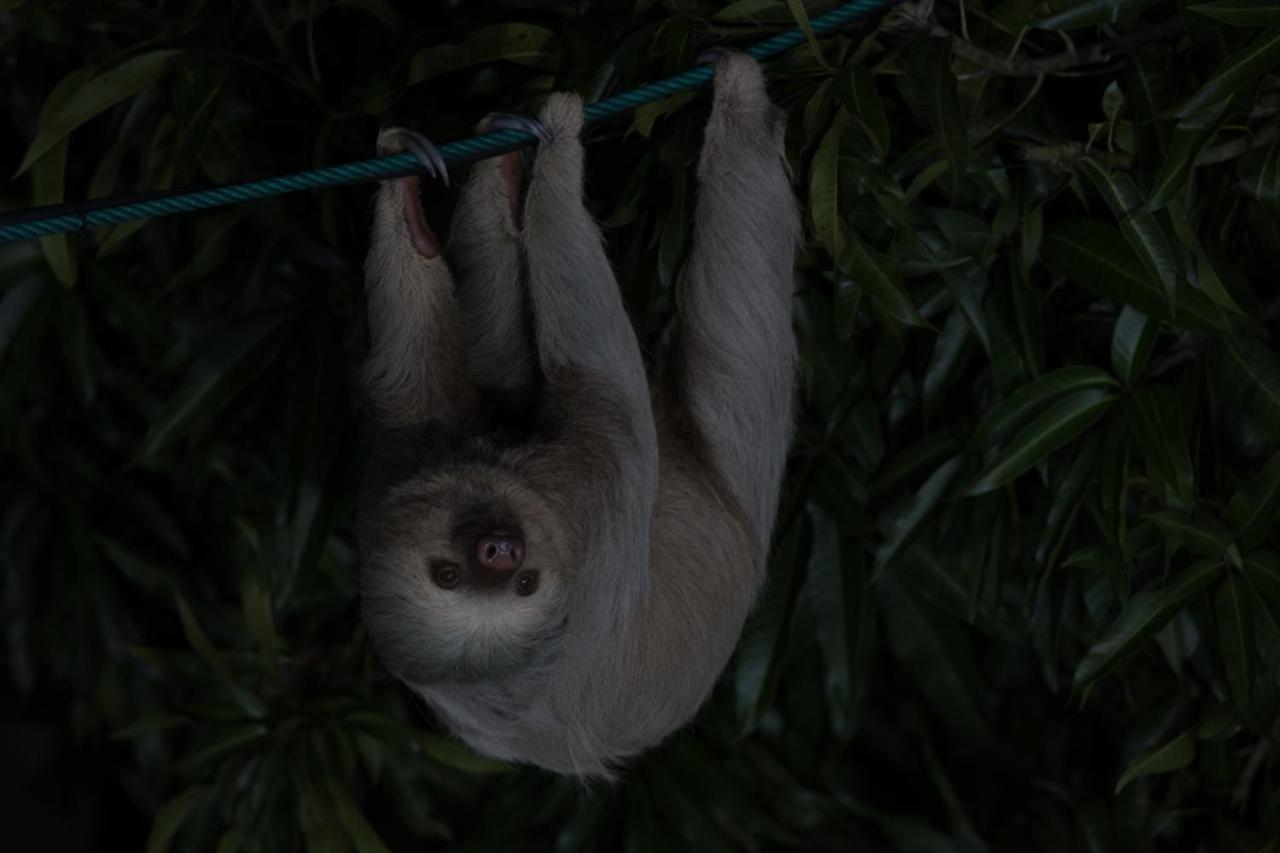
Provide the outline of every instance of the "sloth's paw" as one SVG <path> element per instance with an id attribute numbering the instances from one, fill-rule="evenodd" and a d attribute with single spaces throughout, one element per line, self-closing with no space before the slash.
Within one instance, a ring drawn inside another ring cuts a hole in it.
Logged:
<path id="1" fill-rule="evenodd" d="M 488 133 L 503 130 L 512 130 L 524 132 L 536 137 L 542 145 L 550 144 L 553 140 L 550 130 L 538 119 L 524 114 L 496 112 L 486 115 L 477 126 L 477 133 Z"/>
<path id="2" fill-rule="evenodd" d="M 577 94 L 561 92 L 552 94 L 548 99 L 539 114 L 539 119 L 544 128 L 549 132 L 554 143 L 578 139 L 583 123 L 581 98 Z"/>
<path id="3" fill-rule="evenodd" d="M 441 180 L 447 187 L 448 183 L 448 168 L 437 147 L 424 135 L 402 127 L 383 128 L 379 134 L 377 142 L 378 156 L 384 156 L 406 152 L 413 154 L 423 166 L 423 170 L 428 176 Z"/>

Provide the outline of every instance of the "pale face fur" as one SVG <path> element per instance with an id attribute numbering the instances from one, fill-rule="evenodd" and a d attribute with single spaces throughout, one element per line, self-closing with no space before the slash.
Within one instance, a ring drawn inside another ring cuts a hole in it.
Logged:
<path id="1" fill-rule="evenodd" d="M 508 674 L 527 666 L 559 642 L 566 616 L 566 582 L 571 580 L 572 569 L 563 536 L 544 508 L 547 500 L 509 470 L 474 465 L 415 478 L 393 489 L 379 509 L 374 540 L 362 579 L 364 618 L 376 648 L 390 671 L 411 685 L 443 681 L 467 682 Z M 519 571 L 486 574 L 473 563 L 477 537 L 497 529 L 520 537 L 525 553 Z M 443 568 L 456 570 L 460 580 L 451 588 L 443 588 L 432 576 Z M 527 596 L 516 589 L 517 577 L 532 573 L 537 587 Z"/>

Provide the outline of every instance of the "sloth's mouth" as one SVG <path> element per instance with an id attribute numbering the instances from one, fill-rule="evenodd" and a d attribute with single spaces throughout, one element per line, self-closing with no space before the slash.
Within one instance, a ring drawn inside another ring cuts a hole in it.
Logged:
<path id="1" fill-rule="evenodd" d="M 421 204 L 419 186 L 419 179 L 417 175 L 403 178 L 399 180 L 402 195 L 403 217 L 412 243 L 416 251 L 425 258 L 431 259 L 438 256 L 440 249 L 438 239 L 427 223 Z"/>

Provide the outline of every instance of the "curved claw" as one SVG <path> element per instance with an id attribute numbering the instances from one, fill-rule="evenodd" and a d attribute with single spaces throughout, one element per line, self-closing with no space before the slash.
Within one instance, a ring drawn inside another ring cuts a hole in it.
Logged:
<path id="1" fill-rule="evenodd" d="M 715 66 L 721 59 L 743 52 L 735 48 L 723 45 L 713 45 L 700 52 L 695 60 L 696 65 L 710 64 Z"/>
<path id="2" fill-rule="evenodd" d="M 442 181 L 447 187 L 449 184 L 448 167 L 438 149 L 429 139 L 421 134 L 403 128 L 397 135 L 397 140 L 407 151 L 415 156 L 423 166 L 427 174 Z"/>
<path id="3" fill-rule="evenodd" d="M 543 123 L 534 117 L 516 113 L 491 113 L 482 119 L 479 129 L 483 132 L 489 132 L 501 130 L 514 130 L 528 133 L 534 136 L 544 145 L 551 144 L 553 136 Z"/>

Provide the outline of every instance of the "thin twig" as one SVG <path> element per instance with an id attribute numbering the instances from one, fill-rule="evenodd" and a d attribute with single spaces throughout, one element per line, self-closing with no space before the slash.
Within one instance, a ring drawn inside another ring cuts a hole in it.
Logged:
<path id="1" fill-rule="evenodd" d="M 956 55 L 986 70 L 1007 76 L 1037 76 L 1057 73 L 1082 66 L 1106 62 L 1114 54 L 1127 52 L 1144 43 L 1168 39 L 1180 34 L 1184 28 L 1181 18 L 1170 19 L 1106 41 L 1038 58 L 1008 58 L 992 53 L 965 40 L 934 21 L 929 22 L 927 32 L 932 36 L 950 38 Z"/>
<path id="2" fill-rule="evenodd" d="M 1280 125 L 1271 124 L 1251 134 L 1238 137 L 1211 147 L 1203 149 L 1195 159 L 1195 166 L 1211 165 L 1234 159 L 1252 151 L 1269 146 L 1280 138 Z"/>

